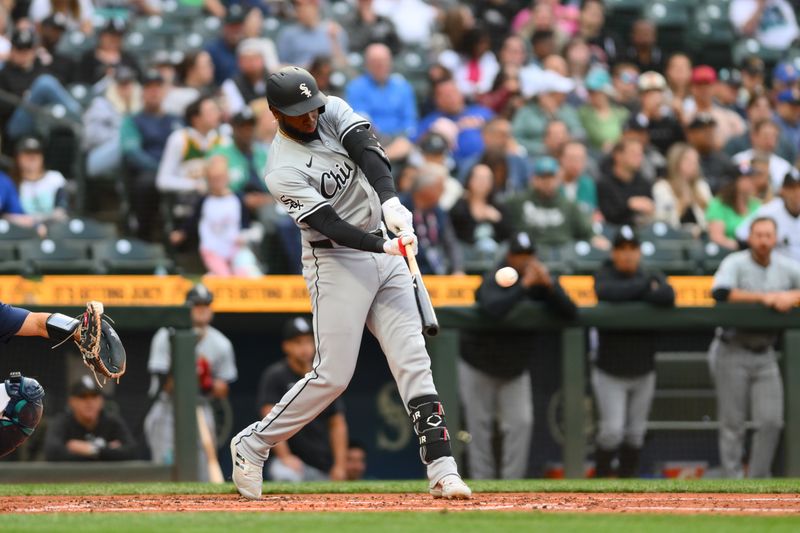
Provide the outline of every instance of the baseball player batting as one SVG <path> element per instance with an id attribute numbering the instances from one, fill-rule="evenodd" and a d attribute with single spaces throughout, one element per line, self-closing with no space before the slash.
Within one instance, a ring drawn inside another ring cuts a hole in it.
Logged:
<path id="1" fill-rule="evenodd" d="M 468 499 L 472 492 L 459 476 L 452 453 L 443 408 L 434 385 L 409 271 L 403 259 L 408 244 L 411 253 L 417 253 L 411 213 L 398 202 L 388 160 L 368 121 L 356 114 L 344 100 L 322 94 L 310 73 L 297 67 L 286 67 L 268 77 L 268 102 L 280 128 L 270 150 L 265 182 L 272 195 L 282 203 L 301 229 L 303 244 L 303 273 L 311 298 L 316 351 L 312 370 L 296 383 L 263 419 L 250 425 L 232 439 L 233 481 L 241 495 L 254 500 L 261 497 L 263 465 L 275 443 L 287 440 L 318 415 L 348 387 L 356 365 L 364 323 L 380 342 L 419 441 L 421 461 L 427 466 L 430 494 L 443 499 Z M 397 236 L 387 240 L 385 228 Z"/>

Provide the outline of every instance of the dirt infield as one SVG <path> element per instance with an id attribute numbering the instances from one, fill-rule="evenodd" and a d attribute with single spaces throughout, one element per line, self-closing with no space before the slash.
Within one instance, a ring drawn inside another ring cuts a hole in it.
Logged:
<path id="1" fill-rule="evenodd" d="M 640 513 L 727 514 L 760 515 L 800 515 L 800 494 L 747 494 L 619 493 L 479 493 L 470 501 L 440 501 L 423 494 L 334 494 L 266 495 L 259 501 L 249 501 L 234 495 L 171 495 L 65 496 L 20 496 L 4 497 L 0 502 L 0 513 L 22 514 L 108 512 L 241 512 L 245 511 L 292 512 L 432 511 L 436 512 L 465 511 L 538 511 L 545 512 Z"/>

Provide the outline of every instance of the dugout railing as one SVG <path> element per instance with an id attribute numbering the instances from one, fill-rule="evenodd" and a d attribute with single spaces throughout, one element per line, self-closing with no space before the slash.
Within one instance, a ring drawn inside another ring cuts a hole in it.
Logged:
<path id="1" fill-rule="evenodd" d="M 720 326 L 739 327 L 751 329 L 782 330 L 782 354 L 781 363 L 785 394 L 784 455 L 784 474 L 791 477 L 800 477 L 800 308 L 784 314 L 760 306 L 724 304 L 713 307 L 683 307 L 672 309 L 662 309 L 644 304 L 604 304 L 581 308 L 576 320 L 566 322 L 547 312 L 544 306 L 534 303 L 526 303 L 516 308 L 501 322 L 483 315 L 475 308 L 442 308 L 437 310 L 442 330 L 438 336 L 428 340 L 437 387 L 446 405 L 458 405 L 457 361 L 459 357 L 458 330 L 509 331 L 544 331 L 560 333 L 563 442 L 562 455 L 565 476 L 569 478 L 584 478 L 584 463 L 587 457 L 587 412 L 585 398 L 590 392 L 587 386 L 589 364 L 587 359 L 586 330 L 590 328 L 637 330 L 658 332 L 693 331 L 711 331 Z M 448 424 L 454 435 L 463 428 L 458 410 L 450 408 L 448 412 Z M 453 441 L 459 455 L 461 445 L 457 439 Z"/>

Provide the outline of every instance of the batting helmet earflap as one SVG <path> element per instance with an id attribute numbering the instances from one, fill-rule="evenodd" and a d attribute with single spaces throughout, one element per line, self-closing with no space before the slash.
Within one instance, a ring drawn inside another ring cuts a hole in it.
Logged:
<path id="1" fill-rule="evenodd" d="M 322 107 L 327 103 L 327 96 L 320 91 L 314 78 L 309 72 L 299 67 L 287 66 L 270 75 L 267 84 L 267 97 L 269 105 L 284 114 L 290 116 L 300 116 Z"/>

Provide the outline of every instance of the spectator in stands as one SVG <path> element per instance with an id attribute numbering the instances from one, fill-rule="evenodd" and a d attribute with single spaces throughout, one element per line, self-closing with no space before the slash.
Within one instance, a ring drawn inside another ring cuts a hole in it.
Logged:
<path id="1" fill-rule="evenodd" d="M 752 220 L 759 218 L 770 218 L 775 222 L 777 234 L 776 251 L 800 263 L 800 174 L 796 169 L 792 169 L 785 177 L 780 191 L 780 195 L 768 203 L 762 205 L 743 222 L 739 226 L 736 231 L 736 237 L 741 242 L 748 242 Z"/>
<path id="2" fill-rule="evenodd" d="M 718 192 L 730 174 L 733 165 L 729 157 L 723 152 L 715 147 L 715 130 L 717 125 L 713 115 L 706 113 L 700 113 L 695 115 L 686 128 L 687 143 L 697 151 L 700 157 L 701 172 L 711 189 L 712 193 Z"/>
<path id="3" fill-rule="evenodd" d="M 547 69 L 544 63 L 546 59 L 556 54 L 557 48 L 555 35 L 553 31 L 549 29 L 542 29 L 534 32 L 530 39 L 532 55 L 532 65 Z"/>
<path id="4" fill-rule="evenodd" d="M 421 273 L 426 274 L 449 274 L 464 275 L 462 251 L 449 216 L 439 205 L 440 199 L 444 189 L 444 181 L 449 175 L 445 166 L 428 163 L 421 168 L 408 196 L 403 201 L 412 214 L 413 226 L 419 240 L 419 248 L 417 258 Z"/>
<path id="5" fill-rule="evenodd" d="M 173 131 L 181 127 L 181 122 L 178 117 L 164 113 L 161 107 L 165 92 L 163 78 L 158 70 L 150 69 L 142 77 L 142 110 L 124 117 L 120 129 L 120 143 L 123 165 L 128 183 L 129 198 L 135 219 L 135 230 L 138 237 L 148 240 L 152 238 L 157 227 L 158 203 L 158 193 L 156 187 L 156 175 L 168 138 Z"/>
<path id="6" fill-rule="evenodd" d="M 563 35 L 570 37 L 574 36 L 578 32 L 579 26 L 580 11 L 576 5 L 572 4 L 565 4 L 557 0 L 535 0 L 531 3 L 531 7 L 523 9 L 517 13 L 513 20 L 512 28 L 515 32 L 525 27 L 529 20 L 534 16 L 537 6 L 542 5 L 546 5 L 552 13 L 552 22 Z M 497 2 L 492 1 L 484 2 L 491 6 Z"/>
<path id="7" fill-rule="evenodd" d="M 745 109 L 748 98 L 747 94 L 742 88 L 741 70 L 724 68 L 719 70 L 718 75 L 718 81 L 713 90 L 715 100 L 723 108 L 736 112 L 742 119 L 746 119 Z"/>
<path id="8" fill-rule="evenodd" d="M 499 64 L 491 48 L 490 35 L 483 26 L 478 25 L 465 31 L 458 49 L 454 50 L 445 50 L 438 56 L 438 63 L 451 71 L 458 87 L 464 96 L 471 99 L 490 90 L 500 68 Z"/>
<path id="9" fill-rule="evenodd" d="M 168 114 L 178 116 L 183 116 L 188 105 L 195 101 L 211 87 L 214 81 L 215 68 L 210 54 L 206 51 L 194 51 L 187 54 L 177 68 L 178 83 L 169 88 L 162 104 L 163 111 Z"/>
<path id="10" fill-rule="evenodd" d="M 623 126 L 629 115 L 628 111 L 613 104 L 611 98 L 613 90 L 610 76 L 606 70 L 598 68 L 593 68 L 586 78 L 586 86 L 589 96 L 588 102 L 577 111 L 583 128 L 586 132 L 586 137 L 589 147 L 598 152 L 608 153 L 616 142 L 621 138 Z"/>
<path id="11" fill-rule="evenodd" d="M 421 119 L 415 140 L 421 139 L 437 121 L 444 118 L 455 124 L 458 132 L 455 151 L 454 149 L 453 156 L 459 166 L 470 158 L 480 153 L 484 149 L 481 133 L 484 123 L 493 116 L 491 110 L 479 105 L 467 105 L 454 80 L 446 79 L 434 84 L 433 91 L 435 110 Z"/>
<path id="12" fill-rule="evenodd" d="M 201 197 L 195 205 L 192 215 L 180 230 L 174 230 L 170 235 L 170 242 L 174 245 L 180 245 L 191 236 L 197 235 L 199 242 L 199 252 L 209 275 L 225 277 L 258 277 L 262 274 L 254 254 L 248 246 L 252 232 L 247 231 L 250 227 L 250 217 L 242 197 L 230 190 L 227 159 L 222 154 L 209 157 L 205 170 L 207 193 Z"/>
<path id="13" fill-rule="evenodd" d="M 684 53 L 678 52 L 673 54 L 668 58 L 664 72 L 668 87 L 665 93 L 665 102 L 671 109 L 674 115 L 681 118 L 687 101 L 692 97 L 690 93 L 693 68 L 691 59 Z"/>
<path id="14" fill-rule="evenodd" d="M 643 178 L 649 183 L 654 183 L 658 178 L 664 174 L 666 167 L 666 159 L 650 142 L 647 118 L 644 115 L 635 113 L 630 115 L 624 126 L 622 140 L 633 140 L 639 142 L 643 147 L 644 154 L 640 171 Z M 607 158 L 601 161 L 601 168 L 607 168 L 612 162 L 612 158 Z"/>
<path id="15" fill-rule="evenodd" d="M 750 98 L 747 103 L 746 109 L 747 125 L 748 131 L 741 135 L 730 139 L 724 148 L 725 153 L 729 156 L 733 156 L 738 153 L 752 148 L 751 139 L 751 134 L 755 124 L 763 120 L 767 120 L 773 117 L 772 106 L 769 98 L 764 92 Z M 797 157 L 797 151 L 800 146 L 795 146 L 783 131 L 781 131 L 775 153 L 780 157 L 790 162 L 796 161 Z"/>
<path id="16" fill-rule="evenodd" d="M 367 469 L 366 454 L 366 449 L 364 445 L 357 441 L 350 439 L 348 443 L 348 447 L 345 468 L 346 473 L 345 478 L 348 481 L 357 481 L 363 479 Z"/>
<path id="17" fill-rule="evenodd" d="M 699 65 L 692 70 L 691 89 L 692 99 L 685 101 L 682 117 L 686 125 L 699 113 L 709 113 L 715 120 L 714 143 L 714 150 L 720 150 L 733 137 L 740 135 L 746 131 L 745 123 L 736 112 L 724 108 L 715 103 L 713 97 L 714 85 L 717 81 L 717 75 L 713 68 L 707 65 Z"/>
<path id="18" fill-rule="evenodd" d="M 238 379 L 238 371 L 232 343 L 223 333 L 211 325 L 215 314 L 212 308 L 213 294 L 203 284 L 196 284 L 187 292 L 185 302 L 190 308 L 192 326 L 196 336 L 195 354 L 199 394 L 198 403 L 214 441 L 216 433 L 216 425 L 210 402 L 226 399 L 229 395 L 230 385 Z M 144 420 L 144 433 L 154 464 L 173 465 L 175 458 L 175 423 L 173 397 L 174 386 L 171 335 L 170 328 L 162 327 L 156 331 L 151 341 L 147 369 L 151 377 L 149 395 L 153 402 Z M 198 439 L 198 480 L 208 481 L 208 463 L 203 446 Z M 222 441 L 228 436 L 222 435 Z"/>
<path id="19" fill-rule="evenodd" d="M 255 134 L 257 120 L 253 112 L 249 107 L 245 107 L 231 119 L 232 135 L 230 140 L 212 149 L 209 155 L 222 155 L 228 161 L 229 186 L 234 193 L 242 195 L 249 210 L 253 211 L 270 202 L 270 197 L 267 192 L 263 179 L 265 172 L 267 160 L 267 149 L 263 144 L 256 141 Z"/>
<path id="20" fill-rule="evenodd" d="M 613 66 L 612 73 L 612 81 L 616 103 L 628 110 L 630 114 L 635 114 L 638 110 L 640 104 L 638 88 L 638 81 L 639 71 L 633 64 L 621 62 Z"/>
<path id="21" fill-rule="evenodd" d="M 8 175 L 0 170 L 0 218 L 17 225 L 28 227 L 34 226 L 35 222 L 32 216 L 25 214 L 21 204 L 18 192 L 14 182 Z"/>
<path id="22" fill-rule="evenodd" d="M 376 13 L 391 20 L 402 43 L 411 46 L 426 46 L 429 42 L 433 33 L 437 18 L 440 12 L 431 5 L 421 0 L 374 0 L 374 8 Z M 413 13 L 415 15 L 410 18 L 409 13 Z"/>
<path id="23" fill-rule="evenodd" d="M 782 92 L 789 89 L 795 88 L 800 77 L 800 73 L 791 61 L 780 61 L 775 66 L 772 73 L 771 95 L 774 99 Z"/>
<path id="24" fill-rule="evenodd" d="M 323 18 L 320 12 L 319 0 L 293 0 L 297 22 L 286 26 L 279 35 L 277 41 L 278 54 L 282 63 L 294 65 L 307 68 L 315 57 L 324 56 L 330 56 L 335 66 L 342 67 L 347 67 L 348 35 L 337 22 Z"/>
<path id="25" fill-rule="evenodd" d="M 547 124 L 543 141 L 544 152 L 540 155 L 551 157 L 557 159 L 563 148 L 566 143 L 572 140 L 568 127 L 563 121 L 557 120 L 552 120 Z"/>
<path id="26" fill-rule="evenodd" d="M 107 85 L 105 91 L 94 98 L 83 116 L 84 135 L 82 141 L 82 148 L 87 152 L 86 167 L 87 174 L 91 177 L 101 176 L 117 171 L 121 161 L 120 135 L 123 118 L 127 115 L 138 113 L 142 107 L 141 86 L 137 83 L 136 72 L 124 65 L 120 65 L 115 69 L 113 81 Z"/>
<path id="27" fill-rule="evenodd" d="M 472 437 L 467 456 L 469 476 L 474 479 L 512 479 L 526 477 L 532 437 L 534 416 L 529 365 L 536 334 L 529 332 L 482 332 L 462 330 L 460 334 L 460 349 L 461 359 L 458 364 L 458 383 L 467 427 Z M 476 292 L 477 307 L 492 321 L 502 321 L 519 303 L 531 301 L 544 302 L 548 310 L 567 320 L 576 316 L 577 308 L 556 279 L 537 258 L 534 244 L 528 234 L 521 232 L 512 236 L 507 254 L 498 265 L 497 269 L 509 266 L 519 274 L 519 280 L 509 287 L 501 287 L 495 279 L 494 268 L 485 276 Z M 496 422 L 502 442 L 502 453 L 498 461 L 493 449 L 493 435 Z M 476 404 L 471 399 L 479 390 L 484 400 Z"/>
<path id="28" fill-rule="evenodd" d="M 743 36 L 755 38 L 763 47 L 775 50 L 786 50 L 800 35 L 800 31 L 792 5 L 786 0 L 733 0 L 729 6 L 729 18 L 736 31 Z"/>
<path id="29" fill-rule="evenodd" d="M 743 88 L 749 96 L 750 99 L 758 95 L 767 93 L 765 82 L 765 65 L 764 60 L 757 55 L 748 55 L 742 62 L 742 82 Z"/>
<path id="30" fill-rule="evenodd" d="M 308 68 L 309 73 L 314 77 L 320 91 L 329 96 L 343 96 L 342 91 L 344 87 L 334 83 L 333 79 L 334 69 L 334 64 L 332 58 L 327 55 L 321 55 L 313 58 Z"/>
<path id="31" fill-rule="evenodd" d="M 634 22 L 631 29 L 630 44 L 625 53 L 625 60 L 637 66 L 640 71 L 662 71 L 664 64 L 664 58 L 661 48 L 657 45 L 658 39 L 656 24 L 652 21 L 647 19 L 639 19 Z"/>
<path id="32" fill-rule="evenodd" d="M 619 225 L 642 225 L 649 221 L 654 214 L 655 208 L 652 198 L 651 184 L 643 179 L 639 171 L 643 158 L 642 144 L 634 140 L 621 140 L 613 149 L 611 155 L 611 166 L 597 183 L 598 203 L 599 208 L 606 222 Z"/>
<path id="33" fill-rule="evenodd" d="M 735 164 L 751 161 L 755 157 L 760 157 L 769 159 L 769 169 L 772 183 L 774 188 L 777 189 L 781 186 L 784 176 L 791 170 L 792 164 L 784 159 L 775 154 L 780 133 L 780 129 L 774 121 L 767 119 L 758 122 L 752 126 L 751 133 L 751 142 L 752 148 L 735 154 L 732 159 Z"/>
<path id="34" fill-rule="evenodd" d="M 680 123 L 673 115 L 664 98 L 664 92 L 667 88 L 666 81 L 662 75 L 653 71 L 646 71 L 637 79 L 641 102 L 641 108 L 640 113 L 646 118 L 651 142 L 663 155 L 676 142 L 684 140 L 684 134 Z"/>
<path id="35" fill-rule="evenodd" d="M 222 84 L 221 91 L 225 99 L 226 112 L 232 116 L 240 112 L 255 100 L 266 99 L 266 88 L 268 73 L 266 69 L 260 44 L 254 38 L 241 41 L 237 49 L 237 59 L 238 69 L 234 76 L 228 79 Z"/>
<path id="36" fill-rule="evenodd" d="M 541 157 L 535 161 L 530 189 L 512 197 L 506 202 L 513 228 L 518 231 L 526 231 L 537 243 L 550 246 L 557 246 L 578 240 L 590 241 L 594 236 L 590 216 L 579 208 L 578 204 L 561 195 L 558 163 L 550 157 Z"/>
<path id="37" fill-rule="evenodd" d="M 494 192 L 494 176 L 490 167 L 480 163 L 473 166 L 466 178 L 463 196 L 455 204 L 449 213 L 456 235 L 461 242 L 469 244 L 477 244 L 480 249 L 496 249 L 498 243 L 505 241 L 511 233 L 511 226 L 508 213 L 505 207 L 497 201 Z"/>
<path id="38" fill-rule="evenodd" d="M 377 130 L 377 133 L 385 138 L 390 138 L 400 135 L 412 135 L 416 129 L 418 117 L 416 99 L 412 85 L 401 75 L 393 72 L 392 55 L 391 51 L 385 44 L 375 43 L 368 46 L 364 53 L 365 73 L 353 80 L 347 85 L 345 98 L 355 111 L 363 116 L 368 117 Z"/>
<path id="39" fill-rule="evenodd" d="M 796 88 L 783 90 L 777 94 L 774 120 L 781 130 L 781 137 L 788 139 L 792 146 L 800 149 L 800 89 Z M 795 162 L 792 158 L 789 162 Z"/>
<path id="40" fill-rule="evenodd" d="M 754 426 L 747 476 L 751 478 L 770 477 L 773 461 L 783 426 L 783 386 L 774 346 L 778 338 L 777 331 L 756 331 L 734 328 L 718 328 L 716 336 L 709 349 L 709 362 L 716 389 L 719 428 L 719 456 L 724 475 L 733 478 L 744 477 L 742 462 L 747 429 L 748 411 Z M 759 304 L 780 312 L 789 312 L 800 303 L 800 264 L 774 251 L 777 239 L 775 221 L 770 218 L 757 218 L 750 224 L 749 249 L 731 254 L 723 260 L 714 278 L 712 294 L 716 301 L 737 304 Z"/>
<path id="41" fill-rule="evenodd" d="M 49 74 L 36 56 L 37 37 L 33 31 L 25 29 L 15 31 L 12 37 L 12 47 L 8 60 L 0 71 L 0 89 L 19 97 L 22 103 L 38 107 L 59 104 L 65 108 L 70 118 L 79 118 L 82 110 L 80 105 L 61 84 L 56 78 Z M 35 130 L 35 115 L 23 106 L 2 102 L 0 106 L 0 123 L 7 134 L 12 140 L 33 134 Z M 3 145 L 8 147 L 10 142 Z"/>
<path id="42" fill-rule="evenodd" d="M 37 25 L 51 15 L 60 14 L 65 18 L 67 28 L 71 30 L 79 30 L 86 34 L 92 34 L 94 29 L 93 26 L 94 6 L 92 0 L 30 0 L 29 5 L 28 17 Z"/>
<path id="43" fill-rule="evenodd" d="M 123 65 L 133 70 L 138 77 L 140 70 L 137 58 L 122 49 L 123 37 L 127 29 L 126 24 L 123 20 L 116 18 L 109 18 L 99 32 L 96 48 L 85 51 L 78 64 L 75 81 L 85 84 L 92 85 L 105 78 L 113 79 L 114 69 Z"/>
<path id="44" fill-rule="evenodd" d="M 605 25 L 605 16 L 603 0 L 584 0 L 581 4 L 578 35 L 584 39 L 590 46 L 597 61 L 606 64 L 613 64 L 617 62 L 623 51 L 616 37 L 607 32 Z"/>
<path id="45" fill-rule="evenodd" d="M 281 482 L 319 481 L 324 480 L 343 481 L 347 478 L 348 432 L 343 399 L 339 398 L 325 408 L 316 418 L 288 440 L 275 445 L 271 450 L 267 467 L 272 481 Z M 258 386 L 257 405 L 261 417 L 266 417 L 287 391 L 306 374 L 311 372 L 315 354 L 314 332 L 308 320 L 302 317 L 294 317 L 284 324 L 281 348 L 286 357 L 264 369 Z"/>
<path id="46" fill-rule="evenodd" d="M 66 220 L 69 200 L 66 180 L 60 172 L 53 170 L 48 170 L 45 164 L 42 143 L 35 137 L 26 137 L 17 142 L 14 172 L 14 177 L 18 185 L 20 203 L 25 214 L 29 215 L 37 223 L 53 221 L 61 221 Z"/>
<path id="47" fill-rule="evenodd" d="M 513 66 L 520 69 L 528 63 L 528 51 L 527 46 L 523 38 L 516 34 L 510 34 L 505 37 L 499 50 L 498 55 L 498 60 L 501 67 Z"/>
<path id="48" fill-rule="evenodd" d="M 358 0 L 354 9 L 348 13 L 343 21 L 343 25 L 348 35 L 349 41 L 349 51 L 359 53 L 367 49 L 370 44 L 379 43 L 389 48 L 392 54 L 400 52 L 400 42 L 392 20 L 375 12 L 373 0 Z"/>
<path id="49" fill-rule="evenodd" d="M 216 86 L 221 86 L 225 80 L 233 77 L 238 73 L 237 54 L 237 48 L 244 37 L 244 24 L 246 13 L 240 4 L 233 4 L 226 10 L 220 36 L 205 48 L 213 63 L 213 81 Z"/>
<path id="50" fill-rule="evenodd" d="M 585 89 L 585 79 L 592 67 L 592 62 L 591 51 L 587 43 L 579 37 L 575 37 L 566 44 L 562 54 L 567 64 L 568 77 L 575 83 L 576 87 L 575 91 L 573 95 L 576 100 L 575 104 L 578 105 L 584 103 L 588 96 Z M 609 84 L 613 83 L 609 77 Z"/>
<path id="51" fill-rule="evenodd" d="M 70 85 L 76 74 L 76 65 L 74 59 L 65 53 L 59 52 L 57 46 L 67 29 L 67 16 L 60 12 L 56 12 L 43 20 L 40 26 L 40 47 L 37 55 L 50 74 L 54 76 L 65 86 Z"/>
<path id="52" fill-rule="evenodd" d="M 204 158 L 209 150 L 222 143 L 224 138 L 217 130 L 220 124 L 220 109 L 213 98 L 202 96 L 187 107 L 185 117 L 185 127 L 174 131 L 169 136 L 160 162 L 156 179 L 156 186 L 160 191 L 179 192 L 205 192 L 206 186 L 203 176 L 205 163 Z"/>
<path id="53" fill-rule="evenodd" d="M 481 132 L 483 143 L 483 151 L 467 161 L 460 167 L 459 180 L 464 184 L 475 165 L 482 164 L 489 167 L 494 181 L 492 187 L 493 194 L 501 198 L 526 188 L 529 171 L 527 160 L 513 151 L 513 139 L 511 131 L 511 125 L 507 119 L 499 117 L 495 117 L 488 120 L 483 126 Z"/>
<path id="54" fill-rule="evenodd" d="M 701 171 L 698 152 L 688 144 L 682 143 L 677 143 L 669 149 L 667 156 L 667 173 L 664 179 L 657 181 L 653 187 L 653 197 L 655 208 L 654 220 L 663 222 L 676 229 L 681 228 L 689 230 L 695 237 L 699 237 L 706 229 L 705 213 L 712 196 L 710 188 L 701 175 Z"/>
<path id="55" fill-rule="evenodd" d="M 725 249 L 736 250 L 740 247 L 735 237 L 736 230 L 741 222 L 758 209 L 761 203 L 755 196 L 755 190 L 752 177 L 752 168 L 749 163 L 744 162 L 734 167 L 734 177 L 720 189 L 719 193 L 710 201 L 706 214 L 709 239 Z"/>
<path id="56" fill-rule="evenodd" d="M 644 441 L 648 417 L 655 390 L 655 338 L 652 332 L 602 330 L 598 331 L 597 355 L 591 377 L 599 417 L 595 453 L 595 477 L 603 478 L 612 476 L 612 461 L 618 455 L 619 467 L 616 473 L 619 478 L 638 477 L 640 456 Z M 675 292 L 662 273 L 642 268 L 640 243 L 632 228 L 626 225 L 621 227 L 614 239 L 611 257 L 594 276 L 594 289 L 600 302 L 644 302 L 661 307 L 673 307 L 675 300 Z"/>
<path id="57" fill-rule="evenodd" d="M 772 200 L 774 196 L 774 190 L 772 186 L 771 179 L 769 172 L 769 159 L 757 156 L 752 159 L 750 163 L 756 198 L 758 198 L 762 203 L 766 203 Z"/>
<path id="58" fill-rule="evenodd" d="M 476 101 L 498 115 L 510 120 L 517 111 L 524 105 L 525 101 L 521 94 L 520 68 L 515 65 L 509 64 L 504 64 L 501 67 L 489 92 L 478 96 Z"/>
<path id="59" fill-rule="evenodd" d="M 598 206 L 596 183 L 587 171 L 587 163 L 588 157 L 586 147 L 578 141 L 570 141 L 563 146 L 559 160 L 560 194 L 571 202 L 575 203 L 586 213 L 596 218 Z"/>
<path id="60" fill-rule="evenodd" d="M 529 157 L 536 157 L 545 153 L 543 142 L 544 133 L 549 122 L 556 120 L 563 122 L 567 125 L 571 137 L 579 140 L 584 138 L 585 134 L 576 110 L 566 103 L 567 94 L 575 87 L 571 80 L 551 71 L 543 71 L 535 75 L 536 86 L 534 90 L 536 96 L 517 112 L 512 121 L 512 128 L 514 136 L 518 143 L 526 149 Z"/>
<path id="61" fill-rule="evenodd" d="M 428 164 L 440 165 L 447 169 L 448 173 L 444 180 L 444 188 L 438 205 L 445 211 L 449 211 L 458 200 L 463 196 L 464 188 L 461 181 L 452 176 L 450 169 L 453 168 L 454 162 L 450 156 L 451 150 L 450 145 L 454 136 L 436 133 L 436 126 L 423 138 L 419 145 L 418 153 L 413 153 L 409 160 L 410 165 L 420 168 Z"/>
<path id="62" fill-rule="evenodd" d="M 45 439 L 45 458 L 49 461 L 117 461 L 134 459 L 136 454 L 135 444 L 130 431 L 123 419 L 104 410 L 104 398 L 101 388 L 91 376 L 85 375 L 69 387 L 68 410 L 58 415 L 50 422 Z"/>

